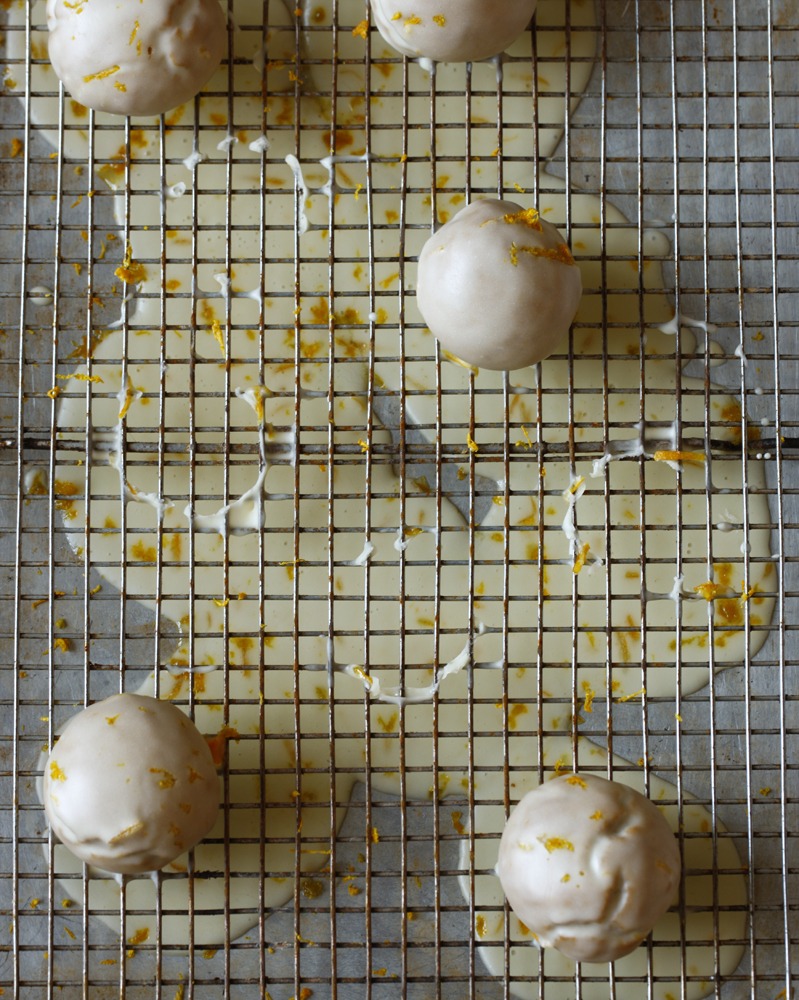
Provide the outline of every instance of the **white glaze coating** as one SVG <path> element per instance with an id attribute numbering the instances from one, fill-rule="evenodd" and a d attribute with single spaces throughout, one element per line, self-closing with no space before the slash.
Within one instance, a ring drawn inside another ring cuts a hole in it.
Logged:
<path id="1" fill-rule="evenodd" d="M 523 798 L 511 813 L 500 842 L 497 873 L 513 911 L 534 932 L 540 947 L 553 947 L 576 961 L 604 962 L 617 960 L 635 949 L 673 902 L 679 883 L 681 866 L 678 844 L 661 812 L 648 799 L 630 787 L 589 773 L 565 775 L 543 784 Z"/>
<path id="2" fill-rule="evenodd" d="M 372 0 L 371 8 L 375 22 L 383 38 L 403 55 L 437 61 L 462 62 L 482 60 L 496 55 L 510 46 L 529 24 L 536 7 L 536 0 L 413 0 L 410 6 L 391 0 Z"/>
<path id="3" fill-rule="evenodd" d="M 210 748 L 192 721 L 172 704 L 140 695 L 120 694 L 87 707 L 67 723 L 45 766 L 42 790 L 44 808 L 55 835 L 77 856 L 91 866 L 115 873 L 131 874 L 160 869 L 196 844 L 213 827 L 219 808 L 219 782 Z"/>
<path id="4" fill-rule="evenodd" d="M 71 96 L 84 106 L 117 114 L 142 116 L 160 114 L 193 98 L 216 70 L 225 52 L 227 41 L 226 19 L 217 0 L 141 0 L 137 4 L 115 0 L 79 0 L 75 4 L 64 0 L 47 0 L 50 60 L 56 73 Z"/>
<path id="5" fill-rule="evenodd" d="M 426 242 L 419 259 L 416 302 L 427 324 L 444 349 L 472 365 L 493 370 L 522 369 L 551 355 L 565 337 L 579 305 L 582 289 L 581 275 L 559 231 L 532 209 L 525 209 L 513 202 L 488 199 L 474 202 L 461 211 Z"/>

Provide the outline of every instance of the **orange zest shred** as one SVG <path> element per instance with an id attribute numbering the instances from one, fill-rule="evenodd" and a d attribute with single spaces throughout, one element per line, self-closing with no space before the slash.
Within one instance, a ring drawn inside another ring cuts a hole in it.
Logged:
<path id="1" fill-rule="evenodd" d="M 88 83 L 91 82 L 104 79 L 120 71 L 120 65 L 113 65 L 95 73 L 83 77 L 84 82 Z"/>
<path id="2" fill-rule="evenodd" d="M 584 543 L 581 548 L 574 562 L 573 569 L 574 574 L 579 574 L 584 567 L 586 563 L 590 547 L 589 543 Z"/>
<path id="3" fill-rule="evenodd" d="M 214 736 L 205 738 L 211 752 L 214 762 L 217 767 L 221 767 L 224 761 L 228 740 L 239 740 L 241 735 L 236 729 L 228 726 L 223 726 L 219 733 Z"/>
<path id="4" fill-rule="evenodd" d="M 725 592 L 727 588 L 712 581 L 707 581 L 694 587 L 693 591 L 699 595 L 709 603 Z"/>
<path id="5" fill-rule="evenodd" d="M 103 379 L 98 375 L 89 375 L 81 373 L 72 373 L 68 374 L 57 374 L 55 379 L 64 380 L 74 379 L 80 381 L 94 383 L 102 383 Z"/>
<path id="6" fill-rule="evenodd" d="M 519 265 L 519 254 L 525 254 L 533 257 L 553 260 L 571 266 L 575 266 L 574 258 L 566 244 L 560 244 L 555 247 L 544 247 L 520 245 L 512 241 L 509 252 L 511 264 L 515 267 Z"/>
<path id="7" fill-rule="evenodd" d="M 645 688 L 642 688 L 637 691 L 632 693 L 621 696 L 615 700 L 619 703 L 627 702 L 643 696 L 647 693 Z"/>
<path id="8" fill-rule="evenodd" d="M 669 450 L 659 450 L 654 452 L 653 459 L 659 462 L 687 462 L 695 464 L 702 464 L 706 462 L 706 456 L 703 452 L 693 451 Z"/>
<path id="9" fill-rule="evenodd" d="M 542 232 L 543 228 L 538 210 L 533 207 L 528 209 L 523 209 L 518 212 L 512 213 L 506 213 L 503 217 L 503 221 L 507 224 L 522 224 L 535 231 Z"/>
<path id="10" fill-rule="evenodd" d="M 549 837 L 542 841 L 543 845 L 549 854 L 557 850 L 565 850 L 573 852 L 574 850 L 574 846 L 572 842 L 560 837 Z"/>
<path id="11" fill-rule="evenodd" d="M 147 278 L 147 273 L 144 265 L 139 262 L 133 260 L 133 253 L 131 243 L 127 242 L 124 256 L 122 264 L 114 271 L 114 275 L 120 279 L 124 284 L 137 284 L 142 282 Z"/>

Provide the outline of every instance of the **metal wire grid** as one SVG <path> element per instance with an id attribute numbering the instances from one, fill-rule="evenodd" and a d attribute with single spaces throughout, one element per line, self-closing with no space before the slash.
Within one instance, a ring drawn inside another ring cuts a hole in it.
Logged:
<path id="1" fill-rule="evenodd" d="M 30 114 L 30 98 L 20 103 L 8 78 L 28 79 L 36 59 L 11 64 L 3 98 L 3 328 L 4 509 L 2 626 L 9 653 L 1 694 L 8 724 L 3 736 L 3 906 L 9 921 L 1 983 L 16 996 L 192 996 L 326 996 L 437 996 L 460 984 L 470 997 L 507 995 L 511 983 L 488 976 L 476 952 L 475 909 L 457 893 L 451 809 L 471 821 L 474 797 L 426 808 L 406 796 L 405 740 L 400 737 L 400 803 L 371 789 L 370 741 L 365 741 L 364 792 L 337 838 L 331 776 L 330 871 L 355 866 L 363 885 L 363 907 L 336 889 L 325 902 L 307 898 L 300 868 L 293 872 L 294 902 L 278 917 L 260 913 L 250 939 L 232 940 L 228 911 L 224 947 L 211 957 L 191 942 L 188 957 L 155 939 L 134 953 L 91 918 L 87 888 L 81 906 L 61 912 L 60 891 L 41 854 L 46 835 L 33 785 L 38 751 L 79 703 L 137 683 L 162 657 L 169 630 L 135 603 L 93 591 L 89 545 L 80 566 L 67 548 L 56 496 L 56 409 L 41 393 L 67 359 L 73 334 L 90 336 L 103 315 L 96 302 L 83 317 L 83 296 L 103 287 L 114 267 L 99 260 L 94 239 L 81 248 L 79 233 L 116 232 L 108 194 L 94 181 L 96 128 L 89 128 L 89 158 L 80 177 L 64 148 L 64 115 L 52 123 L 60 141 L 54 160 Z M 777 443 L 796 426 L 795 280 L 796 236 L 795 48 L 798 18 L 790 3 L 734 3 L 723 12 L 681 0 L 638 2 L 598 4 L 600 48 L 592 86 L 575 112 L 564 93 L 565 137 L 555 161 L 568 186 L 589 185 L 635 220 L 669 220 L 677 312 L 716 322 L 749 359 L 712 373 L 715 381 L 728 373 L 754 419 L 767 418 Z M 778 603 L 765 649 L 716 680 L 696 697 L 670 704 L 606 705 L 603 722 L 615 748 L 633 762 L 639 755 L 676 783 L 678 797 L 691 790 L 727 826 L 748 866 L 747 958 L 714 992 L 719 997 L 790 997 L 796 958 L 796 655 L 793 649 L 795 491 L 790 456 L 776 446 L 769 466 Z M 414 66 L 401 65 L 401 120 L 393 128 L 408 159 L 400 167 L 400 219 L 397 358 L 406 359 L 408 263 L 419 249 L 414 240 L 435 222 L 437 181 L 452 162 L 432 155 L 430 168 L 413 143 L 423 134 L 435 154 L 439 135 L 455 126 L 441 117 L 436 78 L 423 90 Z M 428 448 L 406 421 L 404 362 L 393 445 L 368 449 L 364 459 L 368 481 L 372 463 L 396 460 L 403 505 L 411 477 L 432 467 L 437 484 L 453 451 L 440 432 Z M 471 109 L 479 94 L 467 69 L 463 93 L 465 195 L 506 191 L 511 155 L 497 157 L 496 183 L 487 190 L 474 174 L 474 142 L 490 131 L 502 148 L 503 92 L 497 89 L 496 120 L 475 124 Z M 334 464 L 357 457 L 320 425 L 315 444 L 301 438 L 294 489 L 301 495 L 303 462 L 328 462 L 328 532 L 334 529 Z M 368 311 L 378 306 L 381 224 L 372 204 L 384 192 L 366 164 Z M 350 8 L 334 1 L 331 22 L 315 28 L 331 38 L 331 107 L 337 107 L 346 60 L 338 50 L 350 33 Z M 326 255 L 328 314 L 333 314 L 339 289 L 340 236 L 335 201 L 330 199 Z M 305 292 L 300 192 L 286 191 L 295 204 L 291 285 L 283 290 L 300 309 Z M 449 427 L 439 359 L 435 367 L 436 430 L 478 433 L 479 392 L 470 384 L 471 425 Z M 382 397 L 374 376 L 375 322 L 369 322 L 370 385 L 364 429 L 374 432 Z M 505 383 L 505 443 L 492 455 L 506 484 L 511 474 L 510 389 Z M 31 310 L 30 289 L 51 284 L 59 311 L 43 321 Z M 25 492 L 25 474 L 31 464 L 47 465 L 47 491 L 42 499 Z M 293 123 L 281 125 L 265 117 L 263 130 L 292 129 L 297 157 L 303 157 L 299 86 Z M 228 158 L 224 230 L 227 237 L 241 225 L 232 204 L 233 154 Z M 256 227 L 261 262 L 266 260 L 271 223 L 262 205 Z M 575 426 L 579 395 L 572 382 L 564 399 L 564 429 Z M 482 484 L 470 462 L 465 509 L 476 509 Z M 330 349 L 329 405 L 332 412 L 341 360 Z M 509 798 L 508 770 L 496 761 L 498 803 Z M 158 449 L 161 470 L 167 453 L 161 383 Z M 473 594 L 475 517 L 471 516 L 467 593 Z M 157 172 L 166 181 L 165 125 L 160 124 Z M 81 460 L 93 463 L 88 407 Z M 537 985 L 543 997 L 558 987 L 543 967 Z M 197 229 L 191 230 L 193 270 L 203 263 Z M 605 438 L 609 388 L 607 355 L 595 359 L 604 368 Z M 367 149 L 379 138 L 365 103 Z M 299 629 L 299 590 L 294 585 L 291 632 Z M 612 488 L 605 486 L 605 531 L 612 523 Z M 379 68 L 372 35 L 366 39 L 366 64 Z M 304 703 L 296 681 L 293 694 L 298 732 Z M 77 222 L 72 200 L 94 189 Z M 430 171 L 426 187 L 415 183 L 415 160 Z M 296 378 L 304 365 L 297 318 Z M 240 262 L 227 238 L 225 270 Z M 575 454 L 575 435 L 566 433 L 565 462 Z M 666 720 L 676 711 L 684 717 L 677 736 Z M 683 499 L 678 486 L 674 502 L 678 536 Z M 477 695 L 469 699 L 469 735 L 473 734 Z M 59 656 L 53 645 L 62 635 L 73 649 Z M 433 789 L 438 787 L 437 741 L 433 739 Z M 120 243 L 138 224 L 129 210 Z M 693 364 L 709 371 L 710 346 Z M 229 413 L 222 429 L 226 449 L 232 443 Z M 411 584 L 400 557 L 400 591 Z M 129 208 L 134 197 L 126 170 L 124 192 Z M 132 126 L 117 126 L 128 150 Z M 257 356 L 265 355 L 263 311 Z M 325 600 L 332 630 L 333 584 Z M 418 102 L 427 104 L 426 121 L 417 123 Z M 578 996 L 590 985 L 579 977 L 572 987 Z M 266 538 L 261 534 L 257 559 L 263 566 Z M 429 194 L 427 217 L 413 214 Z M 266 287 L 266 263 L 259 263 L 260 288 Z M 547 498 L 542 479 L 537 498 L 542 510 Z M 398 660 L 403 663 L 403 632 L 398 631 Z M 439 704 L 433 712 L 433 733 L 439 731 Z M 329 739 L 332 776 L 337 742 Z M 580 708 L 575 689 L 565 708 Z M 466 768 L 475 776 L 474 744 Z M 504 758 L 509 754 L 506 701 Z M 298 787 L 303 779 L 296 735 Z M 162 224 L 161 264 L 168 253 Z M 640 558 L 651 559 L 643 535 Z M 59 620 L 81 623 L 62 632 Z M 648 497 L 642 468 L 641 503 Z M 603 245 L 611 226 L 602 218 Z M 543 125 L 533 105 L 533 127 Z"/>

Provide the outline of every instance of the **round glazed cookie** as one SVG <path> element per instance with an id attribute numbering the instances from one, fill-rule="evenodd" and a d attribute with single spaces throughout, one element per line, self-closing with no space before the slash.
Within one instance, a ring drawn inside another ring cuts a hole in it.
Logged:
<path id="1" fill-rule="evenodd" d="M 162 113 L 193 98 L 208 80 L 219 65 L 227 46 L 226 18 L 217 0 L 80 0 L 47 0 L 47 21 L 49 33 L 49 55 L 53 68 L 69 93 L 76 101 L 92 109 L 123 115 L 149 116 Z"/>
<path id="2" fill-rule="evenodd" d="M 511 201 L 487 200 L 473 202 L 450 220 L 426 242 L 419 257 L 416 298 L 423 319 L 444 349 L 476 367 L 498 370 L 519 369 L 538 362 L 553 353 L 568 332 L 582 296 L 582 276 L 560 232 L 540 217 L 536 209 L 524 209 Z"/>
<path id="3" fill-rule="evenodd" d="M 498 54 L 510 46 L 528 25 L 536 9 L 537 0 L 403 0 L 372 0 L 371 7 L 379 32 L 385 40 L 402 54 L 411 57 L 422 57 L 438 61 L 464 62 L 482 60 Z"/>
<path id="4" fill-rule="evenodd" d="M 612 962 L 635 949 L 675 899 L 682 869 L 677 841 L 662 814 L 649 800 L 631 787 L 596 776 L 574 774 L 549 780 L 523 797 L 509 816 L 500 841 L 497 872 L 509 904 L 521 921 L 535 934 L 540 947 L 551 946 L 575 961 Z"/>
<path id="5" fill-rule="evenodd" d="M 160 869 L 196 844 L 212 828 L 219 808 L 219 780 L 208 744 L 190 719 L 172 704 L 142 695 L 119 694 L 93 704 L 68 721 L 46 763 L 42 789 L 44 810 L 55 834 L 69 850 L 86 863 L 111 872 L 130 874 Z"/>

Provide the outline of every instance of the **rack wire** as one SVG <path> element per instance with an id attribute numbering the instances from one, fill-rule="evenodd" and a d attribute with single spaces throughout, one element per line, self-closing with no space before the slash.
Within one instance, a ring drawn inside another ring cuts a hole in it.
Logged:
<path id="1" fill-rule="evenodd" d="M 7 5 L 5 82 L 0 95 L 0 384 L 2 529 L 0 803 L 0 987 L 14 997 L 440 997 L 460 987 L 470 998 L 511 996 L 790 998 L 796 983 L 798 946 L 796 556 L 797 296 L 797 10 L 789 0 L 734 0 L 723 9 L 686 0 L 540 0 L 536 20 L 502 64 L 430 68 L 400 58 L 362 25 L 369 6 L 352 0 L 293 6 L 232 2 L 229 59 L 192 110 L 144 123 L 100 116 L 74 105 L 47 70 L 43 4 Z M 529 966 L 530 947 L 489 892 L 497 832 L 479 825 L 491 809 L 504 816 L 516 797 L 520 753 L 537 780 L 558 766 L 545 752 L 562 739 L 583 766 L 659 789 L 682 820 L 697 803 L 707 809 L 708 829 L 681 831 L 683 855 L 705 842 L 699 903 L 684 891 L 667 934 L 642 950 L 643 967 L 564 972 L 548 955 Z M 114 907 L 50 839 L 36 791 L 41 751 L 82 704 L 142 685 L 181 704 L 210 733 L 249 719 L 227 742 L 224 823 L 190 870 L 124 884 Z M 528 377 L 489 380 L 446 358 L 426 335 L 413 302 L 416 257 L 426 237 L 463 203 L 484 195 L 547 205 L 586 268 L 586 305 L 562 354 Z M 333 676 L 335 698 L 319 688 L 321 648 L 399 686 L 430 681 L 419 665 L 452 661 L 467 639 L 466 669 L 444 682 L 428 705 L 387 708 L 356 679 Z M 212 558 L 190 519 L 236 501 L 268 459 L 266 517 L 257 530 L 225 536 Z M 572 509 L 576 528 L 603 556 L 592 572 L 574 572 L 562 525 L 578 472 L 613 452 Z M 670 581 L 710 579 L 727 536 L 746 541 L 721 608 Z M 181 527 L 121 498 L 115 449 L 126 481 L 194 508 Z M 694 441 L 712 459 L 698 477 L 653 467 L 653 449 Z M 697 973 L 690 957 L 693 910 L 702 910 L 717 938 L 708 969 Z M 240 388 L 265 385 L 275 436 L 264 445 Z M 201 927 L 203 868 L 222 858 L 215 930 Z M 114 278 L 128 243 L 149 277 L 135 292 Z M 614 453 L 613 441 L 633 439 L 640 425 L 652 436 L 643 455 Z M 657 678 L 673 640 L 675 661 L 704 675 L 671 669 L 663 692 Z M 680 960 L 673 976 L 659 961 L 671 938 Z M 497 975 L 480 958 L 491 944 L 502 959 Z M 731 878 L 743 879 L 745 898 L 724 896 Z M 740 946 L 744 958 L 728 968 L 725 947 Z M 724 634 L 739 654 L 726 666 Z M 744 409 L 713 407 L 738 396 Z M 471 622 L 493 622 L 484 639 Z M 293 817 L 290 836 L 275 817 Z"/>

